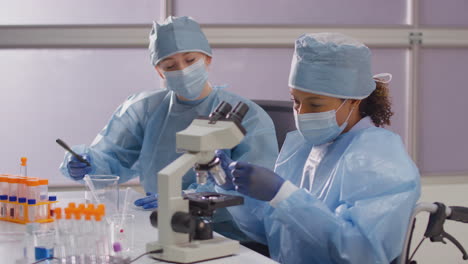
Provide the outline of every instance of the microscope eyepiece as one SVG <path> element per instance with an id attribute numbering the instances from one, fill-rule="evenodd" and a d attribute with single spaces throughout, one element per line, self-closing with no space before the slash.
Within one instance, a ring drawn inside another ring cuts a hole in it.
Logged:
<path id="1" fill-rule="evenodd" d="M 231 111 L 232 107 L 230 104 L 224 101 L 218 104 L 218 105 L 215 109 L 209 116 L 211 122 L 214 122 L 222 118 L 225 118 L 227 114 Z"/>
<path id="2" fill-rule="evenodd" d="M 249 111 L 249 109 L 248 105 L 242 102 L 238 102 L 240 103 L 237 103 L 233 110 L 229 113 L 227 114 L 226 118 L 231 120 L 236 121 L 240 124 L 248 111 Z"/>

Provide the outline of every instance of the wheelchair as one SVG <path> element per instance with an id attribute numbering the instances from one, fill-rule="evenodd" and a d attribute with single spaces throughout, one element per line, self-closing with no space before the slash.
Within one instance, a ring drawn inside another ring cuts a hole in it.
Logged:
<path id="1" fill-rule="evenodd" d="M 468 223 L 468 208 L 459 206 L 447 206 L 442 203 L 436 202 L 434 203 L 418 203 L 413 211 L 410 221 L 408 231 L 406 234 L 403 251 L 399 258 L 392 262 L 392 264 L 417 264 L 417 260 L 413 260 L 414 255 L 421 245 L 425 238 L 429 238 L 431 242 L 438 242 L 446 244 L 445 239 L 451 242 L 460 250 L 462 254 L 461 258 L 464 260 L 468 260 L 468 256 L 465 249 L 463 247 L 456 239 L 456 238 L 444 231 L 444 223 L 448 220 L 460 222 L 464 223 Z M 409 254 L 412 238 L 416 222 L 416 216 L 422 212 L 427 212 L 430 214 L 428 224 L 424 233 L 424 238 L 414 250 L 413 254 Z"/>

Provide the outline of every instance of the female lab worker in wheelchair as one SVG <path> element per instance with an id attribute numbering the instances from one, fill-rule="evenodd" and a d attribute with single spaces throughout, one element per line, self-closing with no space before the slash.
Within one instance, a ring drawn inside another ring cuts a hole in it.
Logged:
<path id="1" fill-rule="evenodd" d="M 236 222 L 244 232 L 254 239 L 268 245 L 272 258 L 282 263 L 355 263 L 364 264 L 389 263 L 400 255 L 410 215 L 420 194 L 419 172 L 408 155 L 399 136 L 381 127 L 390 123 L 391 112 L 385 78 L 374 80 L 371 74 L 371 52 L 365 45 L 347 36 L 336 33 L 305 34 L 296 40 L 289 81 L 291 98 L 294 102 L 294 114 L 297 130 L 289 133 L 277 160 L 274 172 L 269 169 L 243 161 L 232 162 L 221 150 L 216 154 L 224 160 L 225 169 L 233 179 L 230 183 L 215 187 L 220 192 L 245 194 L 245 205 L 228 208 Z"/>
<path id="2" fill-rule="evenodd" d="M 156 71 L 165 82 L 167 89 L 146 91 L 130 96 L 115 112 L 110 121 L 89 146 L 82 145 L 73 147 L 76 152 L 86 157 L 92 166 L 88 166 L 67 153 L 60 168 L 64 175 L 75 180 L 81 180 L 85 174 L 111 174 L 120 176 L 119 184 L 138 176 L 146 192 L 157 193 L 157 173 L 167 165 L 183 154 L 176 152 L 176 132 L 183 130 L 197 117 L 209 115 L 221 101 L 226 101 L 233 106 L 241 100 L 249 106 L 249 110 L 242 123 L 248 133 L 239 145 L 227 152 L 230 157 L 237 160 L 243 160 L 272 169 L 278 154 L 277 141 L 273 123 L 266 112 L 251 101 L 212 85 L 208 81 L 208 69 L 212 59 L 212 52 L 207 39 L 201 30 L 199 24 L 189 17 L 169 17 L 162 23 L 154 23 L 149 38 L 150 59 Z M 135 202 L 145 209 L 157 207 L 157 196 L 152 194 Z M 218 230 L 217 225 L 221 226 L 224 221 L 222 215 L 215 218 L 215 230 L 232 238 L 237 238 L 227 224 L 227 230 Z M 195 181 L 195 173 L 191 170 L 182 179 L 184 190 Z"/>

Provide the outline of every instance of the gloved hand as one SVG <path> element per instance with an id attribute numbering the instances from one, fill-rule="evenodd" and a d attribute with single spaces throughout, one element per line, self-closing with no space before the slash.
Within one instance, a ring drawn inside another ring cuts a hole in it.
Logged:
<path id="1" fill-rule="evenodd" d="M 269 169 L 244 162 L 237 161 L 230 164 L 229 168 L 232 170 L 233 182 L 238 192 L 259 200 L 268 201 L 272 200 L 281 187 L 285 180 L 281 177 Z"/>
<path id="2" fill-rule="evenodd" d="M 155 193 L 148 192 L 146 193 L 147 197 L 141 198 L 136 200 L 134 203 L 136 206 L 140 206 L 144 208 L 145 209 L 154 209 L 158 207 L 158 195 Z"/>
<path id="3" fill-rule="evenodd" d="M 75 180 L 81 180 L 87 174 L 91 173 L 92 169 L 92 167 L 87 165 L 87 164 L 80 161 L 74 156 L 70 154 L 70 157 L 68 161 L 67 168 L 70 176 Z M 82 157 L 91 163 L 91 160 L 89 155 L 85 154 L 86 155 L 82 155 Z"/>
<path id="4" fill-rule="evenodd" d="M 220 185 L 220 187 L 226 190 L 235 190 L 235 187 L 233 183 L 233 178 L 231 173 L 231 169 L 229 169 L 229 164 L 233 162 L 233 160 L 225 154 L 225 152 L 221 150 L 217 150 L 216 149 L 215 154 L 220 160 L 222 169 L 223 169 L 226 175 L 226 183 L 222 185 Z"/>

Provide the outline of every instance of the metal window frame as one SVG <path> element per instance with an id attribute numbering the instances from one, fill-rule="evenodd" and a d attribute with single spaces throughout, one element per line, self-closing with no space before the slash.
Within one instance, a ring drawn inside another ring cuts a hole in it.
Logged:
<path id="1" fill-rule="evenodd" d="M 235 48 L 253 47 L 258 48 L 271 48 L 275 47 L 292 48 L 295 39 L 300 35 L 306 32 L 317 32 L 338 31 L 354 37 L 362 41 L 371 48 L 405 48 L 409 50 L 407 88 L 406 93 L 405 132 L 404 139 L 407 144 L 409 155 L 418 163 L 418 146 L 417 137 L 419 116 L 417 112 L 420 74 L 419 68 L 420 52 L 421 48 L 468 48 L 468 28 L 445 27 L 447 28 L 419 26 L 419 0 L 408 0 L 408 25 L 380 27 L 293 26 L 271 25 L 267 26 L 251 25 L 201 25 L 212 47 Z M 36 26 L 0 26 L 0 49 L 29 48 L 50 48 L 54 49 L 69 48 L 146 48 L 148 44 L 148 34 L 150 25 L 38 25 Z M 166 17 L 174 13 L 174 8 L 172 0 L 161 0 L 160 17 Z M 468 171 L 461 174 L 468 175 Z"/>
<path id="2" fill-rule="evenodd" d="M 354 37 L 362 41 L 370 47 L 379 48 L 412 48 L 416 46 L 427 48 L 468 48 L 468 29 L 420 28 L 416 29 L 404 27 L 345 27 L 267 26 L 232 26 L 202 25 L 203 30 L 213 47 L 228 47 L 232 48 L 255 47 L 263 48 L 280 47 L 288 48 L 293 47 L 294 40 L 303 33 L 307 32 L 311 33 L 337 31 Z M 99 25 L 69 26 L 41 25 L 39 26 L 0 26 L 0 48 L 4 49 L 13 48 L 146 48 L 148 44 L 148 32 L 152 25 Z M 420 44 L 412 35 L 422 34 Z"/>

